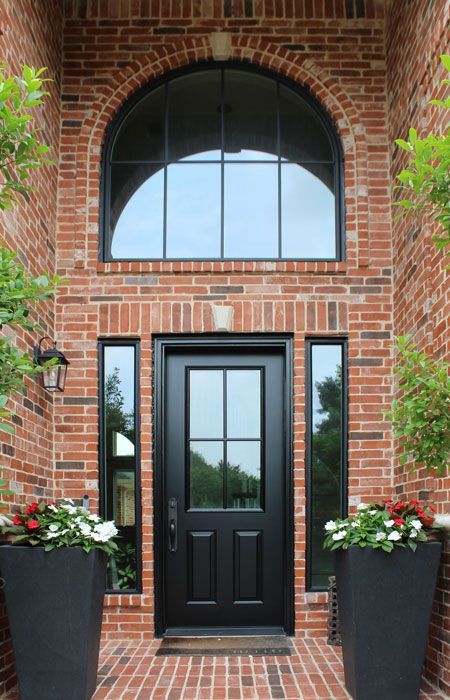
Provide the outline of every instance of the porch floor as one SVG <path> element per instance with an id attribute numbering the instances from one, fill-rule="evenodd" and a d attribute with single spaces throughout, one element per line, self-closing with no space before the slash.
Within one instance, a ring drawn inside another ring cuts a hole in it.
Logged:
<path id="1" fill-rule="evenodd" d="M 230 700 L 282 698 L 300 700 L 326 699 L 335 700 L 351 698 L 344 688 L 340 648 L 329 646 L 324 639 L 293 639 L 294 653 L 288 657 L 192 657 L 154 656 L 160 641 L 138 642 L 134 640 L 107 642 L 102 646 L 99 669 L 98 688 L 92 700 L 149 700 L 154 698 L 169 700 Z M 424 682 L 420 700 L 445 700 L 445 696 Z M 7 695 L 7 700 L 18 700 L 18 694 L 13 692 Z"/>

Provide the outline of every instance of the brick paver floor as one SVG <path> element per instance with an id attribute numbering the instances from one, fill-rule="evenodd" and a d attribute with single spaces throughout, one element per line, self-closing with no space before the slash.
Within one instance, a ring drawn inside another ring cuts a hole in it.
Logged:
<path id="1" fill-rule="evenodd" d="M 99 670 L 99 686 L 92 700 L 231 700 L 284 698 L 294 700 L 337 700 L 350 698 L 343 685 L 343 674 L 340 648 L 328 646 L 323 639 L 314 640 L 293 639 L 295 651 L 290 657 L 156 657 L 155 652 L 159 645 L 159 641 L 147 642 L 126 641 L 108 642 L 102 647 Z M 445 700 L 445 696 L 437 692 L 425 683 L 419 700 Z M 17 693 L 10 693 L 6 700 L 18 700 Z"/>

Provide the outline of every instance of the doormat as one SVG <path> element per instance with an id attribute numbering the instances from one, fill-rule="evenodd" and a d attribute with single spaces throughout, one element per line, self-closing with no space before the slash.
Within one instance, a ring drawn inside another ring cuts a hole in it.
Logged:
<path id="1" fill-rule="evenodd" d="M 155 655 L 162 656 L 290 656 L 292 648 L 291 640 L 283 635 L 269 635 L 271 636 L 201 637 L 165 637 Z"/>

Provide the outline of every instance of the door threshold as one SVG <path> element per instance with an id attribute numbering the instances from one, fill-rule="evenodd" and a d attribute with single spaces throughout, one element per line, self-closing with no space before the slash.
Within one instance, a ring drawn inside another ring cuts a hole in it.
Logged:
<path id="1" fill-rule="evenodd" d="M 240 636 L 244 637 L 265 636 L 287 636 L 283 627 L 272 627 L 196 627 L 192 628 L 182 627 L 168 627 L 161 637 L 165 638 L 176 637 L 213 637 Z"/>

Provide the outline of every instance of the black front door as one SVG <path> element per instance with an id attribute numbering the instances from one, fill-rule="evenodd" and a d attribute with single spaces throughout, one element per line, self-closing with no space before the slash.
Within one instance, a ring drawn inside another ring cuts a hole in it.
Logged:
<path id="1" fill-rule="evenodd" d="M 163 458 L 165 507 L 163 537 L 165 628 L 202 628 L 285 627 L 286 565 L 285 524 L 285 357 L 280 348 L 199 347 L 172 351 L 167 354 L 163 382 Z"/>

